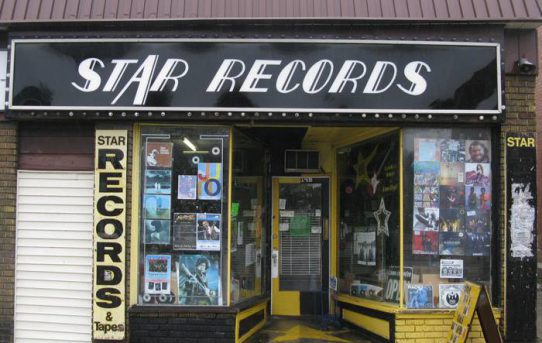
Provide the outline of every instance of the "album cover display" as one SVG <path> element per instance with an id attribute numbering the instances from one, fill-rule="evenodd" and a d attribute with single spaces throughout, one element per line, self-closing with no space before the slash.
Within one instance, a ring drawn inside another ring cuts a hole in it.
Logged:
<path id="1" fill-rule="evenodd" d="M 491 192 L 491 171 L 489 141 L 483 140 L 445 139 L 431 138 L 414 138 L 414 162 L 413 199 L 414 211 L 413 215 L 412 252 L 417 255 L 430 255 L 485 256 L 489 255 L 491 226 L 490 211 L 492 205 Z M 436 231 L 429 235 L 427 231 Z M 435 240 L 438 248 L 434 248 Z"/>
<path id="2" fill-rule="evenodd" d="M 458 284 L 439 284 L 439 308 L 456 308 L 459 302 L 460 297 L 465 285 L 457 283 Z"/>
<path id="3" fill-rule="evenodd" d="M 201 253 L 195 254 L 181 253 L 177 262 L 179 293 L 179 304 L 184 305 L 219 305 L 220 293 L 219 260 L 219 253 Z"/>
<path id="4" fill-rule="evenodd" d="M 433 297 L 433 286 L 428 284 L 407 284 L 407 308 L 419 309 L 430 308 L 434 308 Z"/>

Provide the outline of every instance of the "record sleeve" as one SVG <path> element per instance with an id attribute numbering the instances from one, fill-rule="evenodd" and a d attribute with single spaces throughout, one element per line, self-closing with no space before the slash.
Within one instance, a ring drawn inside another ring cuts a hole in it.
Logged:
<path id="1" fill-rule="evenodd" d="M 407 284 L 407 308 L 421 309 L 426 308 L 434 308 L 433 297 L 433 286 L 429 284 Z"/>
<path id="2" fill-rule="evenodd" d="M 460 296 L 464 288 L 464 284 L 460 283 L 454 284 L 439 284 L 439 308 L 456 308 L 459 302 Z"/>

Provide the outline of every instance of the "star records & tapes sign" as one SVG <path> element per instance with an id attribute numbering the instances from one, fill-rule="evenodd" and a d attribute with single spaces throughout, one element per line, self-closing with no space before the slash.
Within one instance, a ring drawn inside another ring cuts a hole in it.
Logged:
<path id="1" fill-rule="evenodd" d="M 14 113 L 27 110 L 120 110 L 127 111 L 150 110 L 185 111 L 285 111 L 327 113 L 410 113 L 501 114 L 501 94 L 499 45 L 491 43 L 414 42 L 402 41 L 312 40 L 203 40 L 177 39 L 120 39 L 22 40 L 12 39 L 9 108 Z"/>

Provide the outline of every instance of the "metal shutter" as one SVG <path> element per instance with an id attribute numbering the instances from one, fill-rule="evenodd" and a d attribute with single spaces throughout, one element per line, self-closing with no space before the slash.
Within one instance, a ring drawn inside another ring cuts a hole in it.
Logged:
<path id="1" fill-rule="evenodd" d="M 92 278 L 93 200 L 94 174 L 87 172 L 63 172 L 19 171 L 18 176 L 17 208 L 15 292 L 15 342 L 74 342 L 90 342 L 92 333 L 91 319 L 92 309 Z"/>

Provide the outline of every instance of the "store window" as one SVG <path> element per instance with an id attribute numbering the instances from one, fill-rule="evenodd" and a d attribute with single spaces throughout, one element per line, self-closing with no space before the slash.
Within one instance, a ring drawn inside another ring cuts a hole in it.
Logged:
<path id="1" fill-rule="evenodd" d="M 339 292 L 356 297 L 389 302 L 399 302 L 399 291 L 398 282 L 400 254 L 399 255 L 400 223 L 399 198 L 400 194 L 399 175 L 399 132 L 372 138 L 337 150 L 337 156 L 339 215 Z M 396 280 L 395 287 L 388 286 L 388 280 Z"/>
<path id="2" fill-rule="evenodd" d="M 140 233 L 139 304 L 193 306 L 226 305 L 228 221 L 229 148 L 230 132 L 229 128 L 213 127 L 142 126 L 140 140 Z"/>
<path id="3" fill-rule="evenodd" d="M 231 249 L 231 300 L 232 304 L 238 303 L 256 296 L 262 295 L 265 291 L 266 277 L 264 264 L 266 233 L 264 222 L 266 211 L 264 192 L 265 182 L 265 153 L 262 144 L 246 136 L 239 131 L 235 131 L 233 147 L 233 166 L 232 189 L 231 220 L 232 226 Z"/>
<path id="4" fill-rule="evenodd" d="M 405 214 L 404 243 L 405 256 L 404 265 L 409 277 L 405 277 L 405 305 L 409 308 L 455 308 L 465 280 L 484 284 L 491 290 L 492 205 L 494 201 L 492 175 L 493 157 L 491 147 L 491 133 L 489 129 L 475 128 L 440 129 L 404 129 Z"/>

